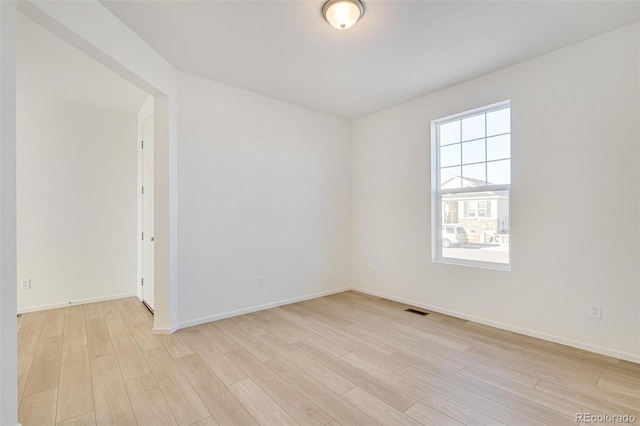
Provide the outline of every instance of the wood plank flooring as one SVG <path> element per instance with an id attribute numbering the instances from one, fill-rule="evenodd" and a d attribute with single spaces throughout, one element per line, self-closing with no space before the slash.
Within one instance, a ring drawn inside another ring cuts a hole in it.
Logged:
<path id="1" fill-rule="evenodd" d="M 403 311 L 409 306 L 350 291 L 188 328 L 167 336 L 151 335 L 152 316 L 136 298 L 131 298 L 25 314 L 18 320 L 19 387 L 19 421 L 24 425 L 224 425 L 433 425 L 576 425 L 575 413 L 632 415 L 640 420 L 640 365 L 434 313 L 424 317 Z"/>

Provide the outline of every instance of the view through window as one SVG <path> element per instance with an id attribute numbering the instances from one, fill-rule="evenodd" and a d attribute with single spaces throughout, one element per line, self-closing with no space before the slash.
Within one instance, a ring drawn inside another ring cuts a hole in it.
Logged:
<path id="1" fill-rule="evenodd" d="M 434 261 L 509 269 L 510 261 L 510 208 L 509 204 L 511 180 L 511 122 L 509 101 L 497 104 L 437 120 L 432 123 L 433 135 L 432 150 L 435 160 L 433 174 L 435 180 L 434 203 L 436 208 L 433 226 L 434 230 Z"/>

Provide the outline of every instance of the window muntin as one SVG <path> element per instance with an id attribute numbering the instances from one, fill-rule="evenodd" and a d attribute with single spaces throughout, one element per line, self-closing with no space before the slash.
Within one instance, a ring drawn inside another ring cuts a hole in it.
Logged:
<path id="1" fill-rule="evenodd" d="M 511 140 L 510 105 L 508 101 L 431 122 L 432 124 L 432 153 L 435 158 L 432 171 L 434 192 L 433 257 L 435 261 L 501 269 L 510 269 L 510 228 Z M 452 227 L 445 225 L 453 225 L 466 237 L 452 240 L 444 237 Z"/>

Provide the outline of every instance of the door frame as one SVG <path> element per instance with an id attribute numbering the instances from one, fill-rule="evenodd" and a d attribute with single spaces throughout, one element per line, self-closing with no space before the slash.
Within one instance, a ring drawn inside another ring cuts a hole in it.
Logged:
<path id="1" fill-rule="evenodd" d="M 138 143 L 137 151 L 138 155 L 138 191 L 137 204 L 138 208 L 137 215 L 137 277 L 136 292 L 138 297 L 147 307 L 153 314 L 156 306 L 149 306 L 144 297 L 144 292 L 145 288 L 154 287 L 154 278 L 146 273 L 145 262 L 145 242 L 148 242 L 150 237 L 153 237 L 154 232 L 145 231 L 145 223 L 150 219 L 146 214 L 144 203 L 146 194 L 153 190 L 153 186 L 145 185 L 145 153 L 149 151 L 149 147 L 153 148 L 154 141 L 145 139 L 144 134 L 144 128 L 150 121 L 154 119 L 153 97 L 149 96 L 140 110 L 137 117 Z"/>

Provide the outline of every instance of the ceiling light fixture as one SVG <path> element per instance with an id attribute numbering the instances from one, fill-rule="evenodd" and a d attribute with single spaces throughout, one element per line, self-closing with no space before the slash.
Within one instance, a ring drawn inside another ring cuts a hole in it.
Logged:
<path id="1" fill-rule="evenodd" d="M 363 15 L 365 10 L 364 3 L 360 0 L 327 0 L 322 7 L 322 12 L 324 19 L 335 28 L 341 30 L 345 30 L 353 26 Z"/>

